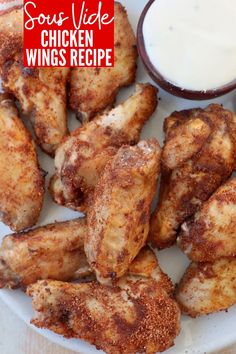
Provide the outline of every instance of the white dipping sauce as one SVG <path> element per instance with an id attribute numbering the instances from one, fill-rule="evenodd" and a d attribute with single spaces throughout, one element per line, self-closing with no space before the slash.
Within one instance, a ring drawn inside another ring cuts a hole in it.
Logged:
<path id="1" fill-rule="evenodd" d="M 147 53 L 151 62 L 164 77 L 168 81 L 182 88 L 200 91 L 215 89 L 236 79 L 236 0 L 155 0 L 149 9 L 144 20 L 143 28 L 144 40 Z"/>

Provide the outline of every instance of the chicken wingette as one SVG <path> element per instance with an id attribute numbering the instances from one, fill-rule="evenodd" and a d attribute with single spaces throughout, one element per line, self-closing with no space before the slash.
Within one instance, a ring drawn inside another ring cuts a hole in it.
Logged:
<path id="1" fill-rule="evenodd" d="M 222 310 L 226 310 L 231 306 L 236 303 L 236 258 L 223 258 L 211 263 L 192 263 L 187 269 L 176 290 L 176 299 L 183 313 L 194 317 L 202 315 L 205 315 Z"/>
<path id="2" fill-rule="evenodd" d="M 236 115 L 219 105 L 211 105 L 204 110 L 200 109 L 195 109 L 173 113 L 165 122 L 164 129 L 166 134 L 166 138 L 162 155 L 162 172 L 160 198 L 157 208 L 152 217 L 151 223 L 150 240 L 153 246 L 161 249 L 170 246 L 175 242 L 179 228 L 184 221 L 195 213 L 204 201 L 206 201 L 231 174 L 235 168 L 236 164 Z"/>
<path id="3" fill-rule="evenodd" d="M 82 211 L 86 211 L 87 205 L 91 195 L 104 168 L 108 161 L 115 155 L 117 151 L 122 145 L 127 144 L 132 145 L 138 142 L 142 128 L 156 108 L 157 104 L 157 90 L 151 84 L 140 84 L 136 86 L 136 92 L 124 102 L 108 112 L 96 117 L 93 121 L 89 122 L 71 133 L 57 149 L 55 159 L 56 175 L 51 179 L 50 190 L 54 200 L 59 204 L 64 205 L 73 209 Z"/>
<path id="4" fill-rule="evenodd" d="M 55 150 L 67 133 L 66 93 L 66 85 L 69 72 L 69 68 L 26 68 L 23 64 L 23 8 L 15 9 L 0 16 L 0 72 L 4 89 L 12 94 L 19 100 L 23 113 L 29 117 L 33 126 L 37 141 L 43 150 L 49 154 L 54 155 Z"/>
<path id="5" fill-rule="evenodd" d="M 106 68 L 73 68 L 71 73 L 70 86 L 70 107 L 77 112 L 79 118 L 84 121 L 90 120 L 97 114 L 113 103 L 120 87 L 127 86 L 133 83 L 135 79 L 137 54 L 136 43 L 136 39 L 128 19 L 128 17 L 124 7 L 119 3 L 115 1 L 114 16 L 114 42 L 114 67 Z"/>
<path id="6" fill-rule="evenodd" d="M 79 278 L 84 274 L 84 270 L 87 274 L 88 268 L 83 248 L 85 235 L 87 232 L 86 220 L 81 218 L 65 222 L 60 222 L 36 228 L 24 233 L 9 235 L 4 238 L 0 250 L 0 288 L 4 287 L 11 288 L 23 287 L 24 288 L 30 284 L 35 282 L 40 279 L 71 280 Z"/>
<path id="7" fill-rule="evenodd" d="M 157 261 L 155 266 L 154 256 L 149 249 L 144 249 L 135 262 L 136 276 L 128 274 L 119 279 L 116 285 L 112 287 L 98 284 L 97 282 L 72 284 L 55 281 L 40 281 L 28 288 L 26 293 L 33 297 L 33 307 L 36 312 L 36 316 L 31 322 L 38 327 L 49 329 L 68 338 L 78 338 L 83 339 L 109 354 L 154 353 L 166 350 L 174 344 L 174 340 L 180 329 L 180 312 L 177 304 L 170 295 L 172 286 L 168 278 L 161 270 Z M 149 271 L 143 273 L 142 266 Z M 156 274 L 162 274 L 158 277 L 154 280 Z M 154 277 L 149 273 L 150 269 Z"/>
<path id="8" fill-rule="evenodd" d="M 161 149 L 155 138 L 145 141 L 141 141 L 137 146 L 124 146 L 120 148 L 114 158 L 108 162 L 102 175 L 95 189 L 94 195 L 87 213 L 88 221 L 88 233 L 85 239 L 85 250 L 90 266 L 95 272 L 98 280 L 105 283 L 120 277 L 125 274 L 129 266 L 146 242 L 149 229 L 150 214 L 151 204 L 155 194 L 160 165 L 160 159 Z"/>
<path id="9" fill-rule="evenodd" d="M 42 206 L 44 193 L 44 174 L 39 165 L 35 147 L 33 140 L 30 134 L 26 129 L 19 117 L 17 109 L 13 101 L 6 96 L 0 94 L 0 220 L 9 226 L 13 231 L 20 231 L 32 227 L 38 220 Z"/>
<path id="10" fill-rule="evenodd" d="M 178 240 L 178 245 L 192 261 L 201 262 L 213 261 L 222 257 L 227 257 L 236 256 L 236 177 L 226 183 L 217 190 L 208 201 L 205 202 L 197 213 L 189 220 L 182 225 L 181 231 Z"/>

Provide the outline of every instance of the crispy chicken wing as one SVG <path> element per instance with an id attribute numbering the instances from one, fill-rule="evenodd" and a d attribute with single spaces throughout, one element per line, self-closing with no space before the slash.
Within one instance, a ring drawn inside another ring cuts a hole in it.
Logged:
<path id="1" fill-rule="evenodd" d="M 137 256 L 130 265 L 126 274 L 120 278 L 113 281 L 112 284 L 124 289 L 128 288 L 129 284 L 137 281 L 142 279 L 144 283 L 150 279 L 155 280 L 159 287 L 166 291 L 169 295 L 173 294 L 174 287 L 172 282 L 166 273 L 164 273 L 160 267 L 156 256 L 154 252 L 147 246 L 141 249 L 141 250 Z"/>
<path id="2" fill-rule="evenodd" d="M 139 140 L 142 127 L 154 111 L 157 105 L 157 91 L 151 84 L 140 84 L 136 86 L 136 92 L 124 102 L 112 110 L 97 117 L 92 121 L 75 130 L 60 146 L 57 150 L 55 160 L 55 164 L 57 173 L 52 179 L 50 189 L 54 199 L 58 203 L 77 210 L 85 211 L 89 197 L 93 191 L 102 172 L 109 159 L 115 155 L 119 147 L 125 144 L 135 144 Z"/>
<path id="3" fill-rule="evenodd" d="M 9 60 L 16 60 L 20 57 L 22 57 L 23 43 L 23 8 L 17 9 L 14 8 L 9 11 L 0 14 L 0 67 L 2 67 L 5 62 Z"/>
<path id="4" fill-rule="evenodd" d="M 4 238 L 0 250 L 0 288 L 12 288 L 25 287 L 42 279 L 67 280 L 81 280 L 88 276 L 95 281 L 95 277 L 87 261 L 84 251 L 84 239 L 87 232 L 87 224 L 85 218 L 81 218 L 65 222 L 60 222 L 36 228 L 27 232 L 9 235 Z M 127 272 L 127 276 L 131 279 L 136 279 L 136 277 L 151 277 L 157 281 L 160 286 L 170 294 L 173 292 L 173 286 L 171 281 L 167 275 L 161 270 L 154 252 L 148 247 L 144 247 L 131 264 Z M 116 286 L 120 280 L 113 282 Z"/>
<path id="5" fill-rule="evenodd" d="M 126 146 L 121 147 L 113 159 L 109 161 L 95 189 L 94 198 L 88 210 L 88 233 L 85 239 L 85 250 L 89 263 L 94 270 L 99 281 L 104 282 L 121 277 L 127 270 L 130 264 L 144 245 L 149 231 L 149 221 L 151 204 L 155 193 L 160 164 L 160 149 L 159 145 L 155 139 L 141 142 L 134 147 Z"/>
<path id="6" fill-rule="evenodd" d="M 204 110 L 196 109 L 173 113 L 165 122 L 165 127 L 166 139 L 162 157 L 163 167 L 161 185 L 160 200 L 151 222 L 150 240 L 155 247 L 162 248 L 168 247 L 175 242 L 177 232 L 181 224 L 189 217 L 194 214 L 201 204 L 209 198 L 212 194 L 231 174 L 235 167 L 236 145 L 236 116 L 231 112 L 224 109 L 218 105 L 211 105 Z"/>
<path id="7" fill-rule="evenodd" d="M 127 288 L 129 284 L 141 279 L 145 283 L 150 278 L 155 280 L 162 289 L 166 291 L 169 295 L 173 295 L 174 289 L 173 283 L 167 274 L 162 271 L 159 264 L 156 256 L 154 252 L 148 246 L 144 246 L 141 250 L 134 260 L 133 260 L 128 269 L 125 275 L 120 278 L 114 280 L 108 285 L 113 286 L 117 286 L 121 288 Z M 88 281 L 95 280 L 97 279 L 94 273 L 92 273 L 91 268 L 87 262 L 86 268 L 87 272 L 85 275 L 81 271 L 80 280 L 87 280 L 85 277 L 89 276 Z"/>
<path id="8" fill-rule="evenodd" d="M 71 74 L 70 101 L 70 105 L 73 110 L 76 110 L 81 118 L 86 121 L 94 117 L 94 115 L 113 103 L 120 87 L 129 85 L 133 83 L 135 79 L 137 54 L 136 43 L 135 37 L 124 8 L 120 3 L 116 2 L 115 5 L 115 17 L 114 21 L 115 31 L 115 65 L 111 68 L 73 68 Z"/>
<path id="9" fill-rule="evenodd" d="M 23 9 L 17 9 L 0 16 L 0 62 L 2 79 L 4 88 L 15 96 L 20 102 L 23 112 L 30 117 L 35 133 L 38 142 L 42 149 L 49 154 L 53 155 L 57 147 L 67 133 L 66 102 L 66 85 L 69 68 L 34 68 L 30 69 L 23 66 Z"/>
<path id="10" fill-rule="evenodd" d="M 44 178 L 43 173 L 40 169 L 34 143 L 30 135 L 24 126 L 18 115 L 14 102 L 0 94 L 0 201 L 0 220 L 6 224 L 13 230 L 20 231 L 33 226 L 37 221 L 42 207 L 44 192 Z"/>
<path id="11" fill-rule="evenodd" d="M 72 280 L 84 275 L 83 268 L 88 269 L 86 259 L 83 248 L 85 235 L 87 232 L 87 228 L 85 220 L 80 218 L 75 220 L 46 225 L 24 233 L 9 235 L 4 238 L 0 250 L 0 287 L 15 288 L 20 286 L 24 287 L 41 279 Z"/>
<path id="12" fill-rule="evenodd" d="M 199 211 L 189 220 L 183 224 L 180 235 L 178 239 L 178 243 L 181 248 L 192 261 L 202 262 L 213 261 L 222 257 L 236 256 L 236 178 L 233 178 L 218 189 L 207 202 L 204 203 Z"/>
<path id="13" fill-rule="evenodd" d="M 229 259 L 223 258 L 212 263 L 193 263 L 189 266 L 180 283 L 176 291 L 176 299 L 183 313 L 190 315 L 192 317 L 209 314 L 215 312 L 228 309 L 231 306 L 236 303 L 236 258 Z"/>
<path id="14" fill-rule="evenodd" d="M 170 281 L 157 281 L 148 276 L 125 276 L 120 279 L 116 286 L 110 287 L 96 283 L 71 284 L 53 281 L 40 281 L 28 288 L 27 293 L 33 297 L 33 306 L 37 313 L 36 318 L 31 322 L 39 327 L 50 329 L 59 334 L 69 337 L 81 338 L 95 345 L 98 349 L 102 349 L 107 353 L 127 354 L 134 353 L 154 353 L 165 350 L 173 345 L 174 338 L 178 335 L 180 328 L 180 311 L 175 301 L 168 295 L 170 290 Z M 141 264 L 145 264 L 145 259 L 151 260 L 154 255 L 148 254 L 146 259 L 147 249 L 140 255 Z M 152 273 L 163 273 L 157 264 L 157 272 L 154 268 Z M 136 259 L 136 270 L 140 268 Z"/>

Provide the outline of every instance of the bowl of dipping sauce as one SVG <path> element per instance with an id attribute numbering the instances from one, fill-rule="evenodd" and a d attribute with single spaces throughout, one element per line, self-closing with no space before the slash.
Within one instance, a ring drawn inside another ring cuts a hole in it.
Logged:
<path id="1" fill-rule="evenodd" d="M 149 74 L 156 83 L 165 90 L 177 96 L 194 100 L 211 99 L 225 94 L 236 88 L 236 0 L 150 0 L 144 9 L 139 20 L 137 32 L 138 50 L 141 58 Z"/>

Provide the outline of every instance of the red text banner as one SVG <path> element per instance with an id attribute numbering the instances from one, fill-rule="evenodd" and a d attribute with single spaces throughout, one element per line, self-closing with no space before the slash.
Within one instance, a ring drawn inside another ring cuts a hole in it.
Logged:
<path id="1" fill-rule="evenodd" d="M 114 0 L 36 0 L 30 1 L 24 0 L 24 65 L 28 67 L 110 67 L 114 65 Z"/>

